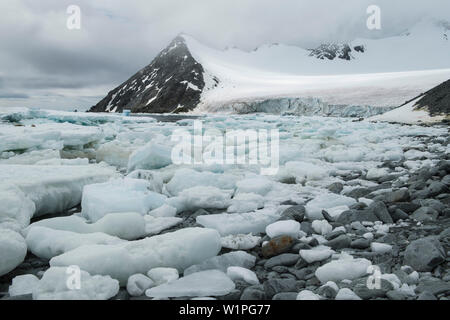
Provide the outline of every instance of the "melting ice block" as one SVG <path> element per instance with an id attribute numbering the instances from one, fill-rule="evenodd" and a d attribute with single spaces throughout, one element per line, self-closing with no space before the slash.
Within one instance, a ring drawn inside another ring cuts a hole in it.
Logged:
<path id="1" fill-rule="evenodd" d="M 221 239 L 219 234 L 216 230 L 201 228 L 186 228 L 178 231 L 140 240 L 114 245 L 98 245 L 84 246 L 53 258 L 50 262 L 50 266 L 67 266 L 76 265 L 92 274 L 108 275 L 117 280 L 124 286 L 130 276 L 139 273 L 146 274 L 150 269 L 158 267 L 170 267 L 175 268 L 182 272 L 185 268 L 202 262 L 217 255 L 221 249 Z"/>
<path id="2" fill-rule="evenodd" d="M 200 225 L 218 230 L 222 236 L 237 234 L 247 234 L 251 233 L 256 234 L 264 232 L 268 225 L 278 220 L 280 217 L 275 208 L 266 208 L 255 212 L 235 214 L 219 214 L 199 216 L 196 220 Z"/>
<path id="3" fill-rule="evenodd" d="M 330 281 L 338 282 L 344 280 L 353 280 L 362 277 L 368 273 L 368 269 L 372 264 L 369 260 L 365 259 L 343 259 L 339 260 L 332 261 L 318 268 L 315 273 L 316 277 L 324 284 Z"/>
<path id="4" fill-rule="evenodd" d="M 151 142 L 146 145 L 138 149 L 132 153 L 129 159 L 128 164 L 128 171 L 130 172 L 137 169 L 159 169 L 167 166 L 172 163 L 171 154 L 173 149 L 168 146 L 157 144 Z"/>
<path id="5" fill-rule="evenodd" d="M 24 261 L 27 251 L 27 246 L 22 236 L 18 233 L 14 231 L 7 229 L 0 229 L 0 276 L 4 275 L 11 271 Z"/>
<path id="6" fill-rule="evenodd" d="M 34 216 L 36 216 L 53 213 L 59 213 L 74 207 L 80 203 L 83 189 L 85 185 L 107 181 L 110 177 L 114 176 L 116 172 L 115 168 L 100 165 L 74 166 L 49 166 L 27 165 L 0 165 L 0 185 L 12 185 L 22 191 L 25 196 L 35 204 Z"/>
<path id="7" fill-rule="evenodd" d="M 79 285 L 79 290 L 77 287 L 71 288 L 68 285 L 68 277 L 76 271 L 68 268 L 56 267 L 52 267 L 45 272 L 41 280 L 33 287 L 33 300 L 107 300 L 115 296 L 119 291 L 119 284 L 117 280 L 115 280 L 108 276 L 101 276 L 97 275 L 93 276 L 83 270 L 79 270 L 81 278 Z M 75 287 L 76 283 L 73 284 Z"/>
<path id="8" fill-rule="evenodd" d="M 147 180 L 127 179 L 117 179 L 104 183 L 88 185 L 83 189 L 82 206 L 82 214 L 93 222 L 97 221 L 109 213 L 128 212 L 136 212 L 145 215 L 152 210 L 162 206 L 167 198 L 163 195 L 150 191 L 149 192 L 150 184 Z"/>
<path id="9" fill-rule="evenodd" d="M 226 274 L 218 270 L 209 270 L 192 274 L 175 281 L 156 287 L 150 289 L 146 291 L 146 296 L 156 298 L 177 297 L 192 297 L 215 296 L 223 296 L 235 289 L 235 284 Z"/>

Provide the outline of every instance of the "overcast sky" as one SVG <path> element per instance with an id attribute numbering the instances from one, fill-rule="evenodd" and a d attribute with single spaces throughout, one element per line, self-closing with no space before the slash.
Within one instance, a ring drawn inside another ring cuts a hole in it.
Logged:
<path id="1" fill-rule="evenodd" d="M 1 0 L 0 8 L 0 107 L 17 106 L 69 109 L 85 109 L 98 102 L 109 91 L 143 67 L 180 32 L 184 32 L 213 47 L 220 48 L 235 46 L 249 51 L 264 43 L 283 43 L 308 47 L 313 47 L 322 42 L 351 40 L 356 37 L 378 37 L 397 34 L 407 29 L 426 16 L 450 20 L 450 0 L 444 0 L 273 0 L 63 0 Z M 382 9 L 382 30 L 373 32 L 366 29 L 366 8 L 374 3 Z M 81 9 L 81 30 L 68 30 L 66 26 L 68 15 L 66 11 L 69 5 L 78 5 Z"/>

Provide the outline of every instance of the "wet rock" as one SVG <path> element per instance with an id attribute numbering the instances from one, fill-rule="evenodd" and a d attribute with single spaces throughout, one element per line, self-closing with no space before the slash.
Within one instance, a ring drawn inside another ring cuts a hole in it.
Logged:
<path id="1" fill-rule="evenodd" d="M 245 300 L 243 301 L 250 300 L 257 300 L 261 301 L 262 300 L 266 300 L 266 296 L 263 285 L 254 285 L 256 286 L 251 286 L 246 288 L 243 292 L 240 298 L 240 300 Z"/>
<path id="2" fill-rule="evenodd" d="M 367 239 L 363 238 L 359 238 L 361 239 L 357 239 L 351 242 L 350 247 L 354 249 L 359 249 L 361 250 L 366 249 L 370 247 L 371 241 Z"/>
<path id="3" fill-rule="evenodd" d="M 270 279 L 266 281 L 265 281 L 263 285 L 267 298 L 272 299 L 272 297 L 276 294 L 284 292 L 294 292 L 299 291 L 298 285 L 297 285 L 296 281 L 292 281 L 291 279 Z"/>
<path id="4" fill-rule="evenodd" d="M 281 220 L 293 220 L 298 222 L 302 222 L 303 221 L 306 214 L 306 210 L 304 206 L 300 205 L 296 205 L 291 207 L 287 209 L 282 213 L 280 221 Z"/>
<path id="5" fill-rule="evenodd" d="M 272 299 L 273 300 L 280 300 L 291 301 L 295 301 L 297 297 L 298 293 L 296 292 L 280 292 L 282 293 L 275 294 Z"/>
<path id="6" fill-rule="evenodd" d="M 380 288 L 369 288 L 368 283 L 368 278 L 363 278 L 363 279 L 355 281 L 354 291 L 361 299 L 367 300 L 386 297 L 387 292 L 394 289 L 393 285 L 388 281 L 384 279 L 380 279 Z"/>
<path id="7" fill-rule="evenodd" d="M 342 191 L 344 187 L 345 186 L 341 183 L 337 182 L 332 184 L 326 188 L 331 192 L 336 194 L 340 194 Z"/>
<path id="8" fill-rule="evenodd" d="M 268 260 L 267 261 L 264 266 L 266 269 L 270 269 L 276 266 L 291 266 L 296 264 L 300 257 L 298 254 L 291 254 L 287 253 L 289 254 L 283 254 L 273 257 Z"/>
<path id="9" fill-rule="evenodd" d="M 409 219 L 409 215 L 400 209 L 395 209 L 391 215 L 392 218 L 394 222 L 396 222 L 400 220 L 405 220 Z"/>
<path id="10" fill-rule="evenodd" d="M 436 296 L 442 293 L 446 293 L 450 292 L 450 283 L 443 281 L 439 279 L 431 279 L 429 280 L 420 281 L 420 282 L 417 288 L 417 292 L 422 293 L 427 292 L 435 296 Z"/>
<path id="11" fill-rule="evenodd" d="M 280 236 L 275 238 L 271 240 L 262 247 L 262 254 L 265 258 L 269 258 L 285 253 L 287 253 L 295 243 L 295 239 L 289 236 L 283 235 L 285 236 Z"/>
<path id="12" fill-rule="evenodd" d="M 445 253 L 444 249 L 437 238 L 433 237 L 429 237 L 414 241 L 406 248 L 405 252 L 404 261 L 404 265 L 410 266 L 415 270 L 421 272 L 426 272 L 431 271 L 437 266 L 445 261 Z"/>
<path id="13" fill-rule="evenodd" d="M 449 192 L 449 189 L 445 183 L 444 185 L 444 183 L 437 181 L 434 182 L 433 181 L 427 189 L 428 195 L 427 197 L 434 197 L 440 194 Z"/>
<path id="14" fill-rule="evenodd" d="M 348 197 L 350 197 L 356 199 L 363 198 L 365 197 L 372 192 L 372 190 L 365 188 L 356 188 L 344 194 Z"/>
<path id="15" fill-rule="evenodd" d="M 388 211 L 385 204 L 380 201 L 376 201 L 370 205 L 369 208 L 375 215 L 378 219 L 384 223 L 388 224 L 392 224 L 393 220 Z"/>
<path id="16" fill-rule="evenodd" d="M 396 208 L 401 210 L 408 214 L 410 214 L 412 213 L 421 207 L 420 205 L 415 203 L 409 202 L 404 202 L 400 203 L 395 203 L 395 206 Z"/>
<path id="17" fill-rule="evenodd" d="M 345 235 L 346 233 L 345 231 L 341 230 L 336 230 L 338 231 L 334 231 L 326 235 L 325 234 L 325 239 L 329 241 L 330 241 L 342 235 Z"/>
<path id="18" fill-rule="evenodd" d="M 349 236 L 345 235 L 341 235 L 341 236 L 327 242 L 326 245 L 330 247 L 335 250 L 347 248 L 349 248 L 351 244 L 351 239 Z"/>
<path id="19" fill-rule="evenodd" d="M 417 300 L 429 301 L 433 301 L 437 300 L 436 296 L 435 296 L 429 292 L 427 291 L 423 291 L 425 292 L 422 292 L 419 296 Z"/>
<path id="20" fill-rule="evenodd" d="M 410 194 L 408 190 L 406 189 L 402 189 L 389 193 L 388 192 L 385 196 L 385 201 L 389 203 L 401 202 L 405 202 L 410 200 Z"/>
<path id="21" fill-rule="evenodd" d="M 432 208 L 428 207 L 421 207 L 412 214 L 411 217 L 413 219 L 421 222 L 430 221 L 434 221 L 438 218 L 439 214 L 437 211 Z"/>
<path id="22" fill-rule="evenodd" d="M 344 212 L 340 215 L 336 221 L 341 224 L 346 225 L 350 224 L 355 221 L 363 222 L 366 221 L 373 222 L 378 221 L 378 219 L 374 213 L 370 210 L 349 210 Z"/>
<path id="23" fill-rule="evenodd" d="M 301 221 L 301 231 L 305 232 L 307 235 L 311 235 L 314 231 L 312 227 L 312 223 L 310 222 L 303 221 L 302 223 Z"/>

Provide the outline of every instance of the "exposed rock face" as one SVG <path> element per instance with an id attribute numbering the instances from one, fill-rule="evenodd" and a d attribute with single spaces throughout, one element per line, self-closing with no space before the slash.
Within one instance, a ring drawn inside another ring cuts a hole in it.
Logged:
<path id="1" fill-rule="evenodd" d="M 442 114 L 450 115 L 450 79 L 424 94 L 417 104 L 417 108 L 422 108 L 427 107 L 429 111 L 431 116 Z"/>
<path id="2" fill-rule="evenodd" d="M 333 60 L 337 58 L 349 61 L 355 59 L 351 54 L 353 50 L 357 52 L 364 53 L 365 51 L 365 47 L 361 45 L 356 46 L 352 49 L 348 44 L 323 44 L 318 47 L 314 49 L 310 49 L 310 56 L 315 57 L 319 59 L 326 60 L 324 59 Z"/>
<path id="3" fill-rule="evenodd" d="M 141 70 L 128 80 L 113 90 L 102 100 L 95 106 L 90 109 L 90 112 L 121 112 L 125 109 L 129 109 L 134 113 L 173 113 L 186 112 L 196 107 L 200 100 L 201 93 L 205 85 L 203 77 L 204 69 L 192 56 L 182 36 L 179 36 L 173 40 L 171 44 L 156 57 L 151 64 Z"/>

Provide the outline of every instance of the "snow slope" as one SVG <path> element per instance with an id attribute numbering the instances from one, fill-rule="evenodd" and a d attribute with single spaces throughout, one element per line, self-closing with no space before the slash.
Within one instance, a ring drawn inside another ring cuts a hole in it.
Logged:
<path id="1" fill-rule="evenodd" d="M 279 97 L 311 97 L 319 98 L 330 104 L 367 105 L 378 106 L 397 106 L 444 81 L 450 78 L 450 42 L 444 36 L 445 29 L 431 22 L 422 22 L 407 33 L 399 36 L 377 40 L 357 39 L 351 43 L 351 47 L 364 46 L 364 52 L 352 51 L 353 59 L 349 61 L 341 59 L 321 60 L 310 56 L 310 51 L 295 46 L 279 45 L 265 45 L 252 52 L 247 52 L 236 49 L 222 51 L 210 48 L 187 35 L 183 36 L 191 54 L 204 68 L 205 89 L 202 93 L 201 101 L 195 112 L 207 112 L 214 106 L 216 111 L 221 110 L 216 105 L 226 105 L 232 102 L 268 99 Z M 219 84 L 215 83 L 214 79 L 219 79 Z"/>

